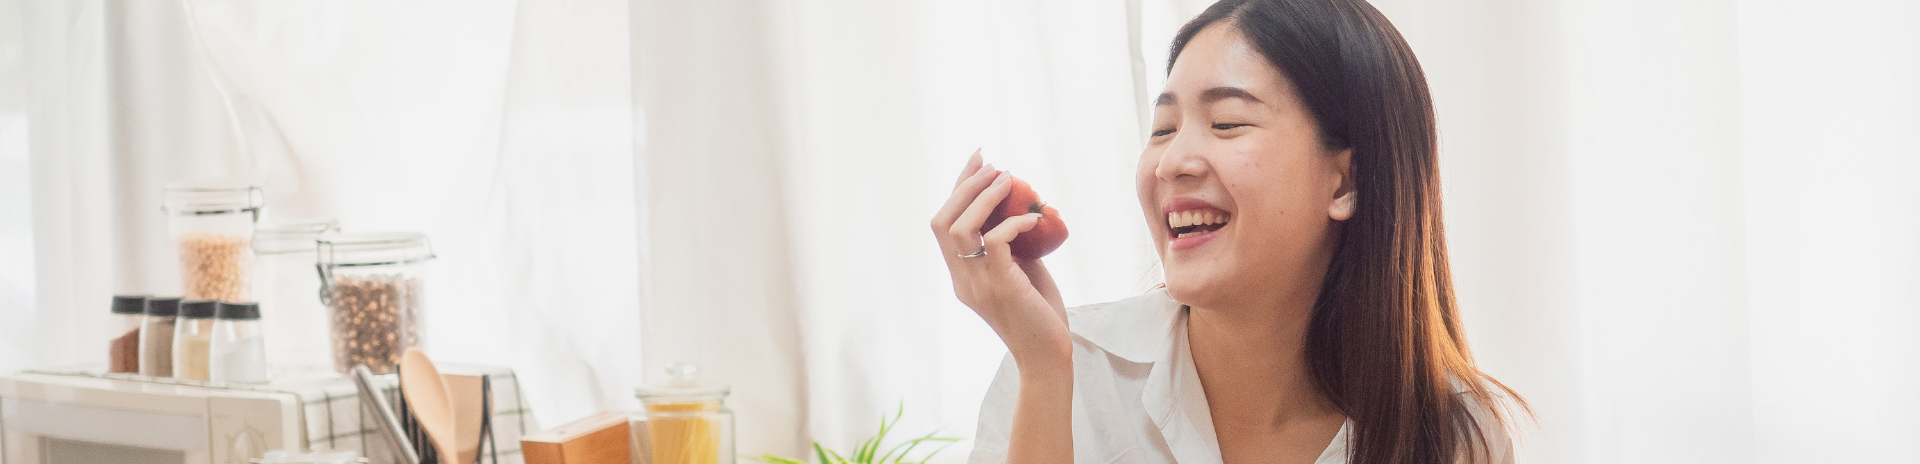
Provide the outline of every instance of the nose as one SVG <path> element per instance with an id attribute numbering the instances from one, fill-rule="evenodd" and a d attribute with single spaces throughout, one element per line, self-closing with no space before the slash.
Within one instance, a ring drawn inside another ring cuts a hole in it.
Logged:
<path id="1" fill-rule="evenodd" d="M 1205 139 L 1203 131 L 1183 130 L 1173 133 L 1173 139 L 1162 153 L 1154 174 L 1161 180 L 1170 182 L 1182 180 L 1183 177 L 1191 179 L 1204 177 L 1210 168 L 1205 157 Z"/>

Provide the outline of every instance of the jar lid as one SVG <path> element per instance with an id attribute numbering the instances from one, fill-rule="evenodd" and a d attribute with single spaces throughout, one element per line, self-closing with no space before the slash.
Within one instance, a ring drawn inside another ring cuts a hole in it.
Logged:
<path id="1" fill-rule="evenodd" d="M 157 297 L 148 299 L 145 308 L 145 314 L 153 316 L 165 316 L 169 317 L 176 316 L 181 302 L 181 298 L 175 297 Z"/>
<path id="2" fill-rule="evenodd" d="M 168 215 L 184 216 L 247 213 L 257 214 L 265 202 L 264 193 L 260 186 L 250 181 L 233 179 L 198 179 L 170 182 L 163 189 L 164 199 L 162 208 Z"/>
<path id="3" fill-rule="evenodd" d="M 260 318 L 260 313 L 258 304 L 253 302 L 221 302 L 216 305 L 215 317 L 219 319 L 240 320 L 256 320 Z"/>
<path id="4" fill-rule="evenodd" d="M 184 301 L 179 303 L 179 317 L 192 319 L 211 318 L 215 316 L 216 310 L 216 302 L 211 300 L 193 300 L 189 301 Z"/>
<path id="5" fill-rule="evenodd" d="M 646 403 L 716 401 L 723 399 L 731 391 L 728 385 L 708 385 L 700 383 L 697 379 L 698 367 L 692 363 L 681 362 L 669 365 L 666 369 L 670 379 L 664 384 L 648 385 L 635 388 L 635 394 L 642 401 Z"/>
<path id="6" fill-rule="evenodd" d="M 338 231 L 338 220 L 325 218 L 302 218 L 260 224 L 255 227 L 253 245 L 256 252 L 264 254 L 311 252 L 315 250 L 317 239 L 325 233 Z"/>
<path id="7" fill-rule="evenodd" d="M 405 264 L 434 258 L 430 243 L 424 234 L 416 232 L 359 232 L 355 233 L 325 233 L 316 239 L 319 264 L 334 266 L 367 266 Z"/>
<path id="8" fill-rule="evenodd" d="M 112 314 L 144 314 L 147 303 L 148 295 L 117 295 L 113 297 L 112 306 Z"/>

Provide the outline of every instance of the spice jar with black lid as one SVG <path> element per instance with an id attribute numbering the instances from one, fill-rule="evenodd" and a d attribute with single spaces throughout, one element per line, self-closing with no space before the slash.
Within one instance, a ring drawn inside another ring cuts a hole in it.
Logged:
<path id="1" fill-rule="evenodd" d="M 259 304 L 222 302 L 217 305 L 210 347 L 210 380 L 216 382 L 241 383 L 266 383 L 269 379 L 264 336 L 261 324 L 261 313 Z"/>
<path id="2" fill-rule="evenodd" d="M 328 307 L 335 369 L 344 374 L 357 364 L 366 364 L 375 374 L 394 373 L 404 351 L 422 344 L 422 281 L 426 262 L 434 256 L 424 234 L 408 232 L 327 233 L 318 240 L 317 257 L 322 283 L 321 299 Z"/>
<path id="3" fill-rule="evenodd" d="M 216 302 L 203 300 L 181 302 L 173 346 L 173 377 L 181 379 L 205 381 L 209 379 L 210 347 L 212 336 Z"/>
<path id="4" fill-rule="evenodd" d="M 108 373 L 139 373 L 140 331 L 143 324 L 146 304 L 148 295 L 115 295 L 112 301 L 111 310 L 114 320 L 111 331 L 112 337 L 109 342 L 108 359 Z"/>
<path id="5" fill-rule="evenodd" d="M 173 373 L 173 337 L 176 330 L 176 321 L 181 299 L 176 297 L 159 297 L 147 299 L 140 335 L 139 371 L 142 375 L 158 377 L 171 377 Z"/>

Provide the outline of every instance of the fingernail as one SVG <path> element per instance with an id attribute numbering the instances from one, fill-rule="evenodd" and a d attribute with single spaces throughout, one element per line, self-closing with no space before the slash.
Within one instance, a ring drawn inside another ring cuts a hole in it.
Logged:
<path id="1" fill-rule="evenodd" d="M 1010 175 L 1005 172 L 1000 172 L 997 176 L 996 180 L 993 183 L 993 185 L 999 185 L 1004 184 L 1010 181 Z"/>
<path id="2" fill-rule="evenodd" d="M 996 172 L 991 164 L 984 164 L 979 170 L 976 175 L 985 175 L 988 173 Z"/>

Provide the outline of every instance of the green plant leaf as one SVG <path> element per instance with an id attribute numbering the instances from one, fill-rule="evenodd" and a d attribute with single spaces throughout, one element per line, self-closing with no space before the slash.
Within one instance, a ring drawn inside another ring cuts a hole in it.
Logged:
<path id="1" fill-rule="evenodd" d="M 860 464 L 873 464 L 877 462 L 873 460 L 886 435 L 898 424 L 904 412 L 903 400 L 897 407 L 896 414 L 890 422 L 884 414 L 881 418 L 880 428 L 876 435 L 863 446 L 859 460 Z"/>
<path id="2" fill-rule="evenodd" d="M 913 464 L 925 464 L 934 456 L 938 454 L 945 449 L 961 441 L 961 438 L 949 437 L 941 437 L 934 440 L 943 441 L 947 443 L 935 449 L 923 458 L 922 460 Z"/>
<path id="3" fill-rule="evenodd" d="M 876 463 L 898 462 L 905 459 L 908 455 L 918 444 L 933 438 L 939 431 L 937 430 L 924 436 L 897 444 L 891 449 L 880 459 Z M 893 462 L 888 460 L 893 458 Z M 896 451 L 898 453 L 896 459 Z"/>
<path id="4" fill-rule="evenodd" d="M 830 449 L 825 451 L 834 458 L 836 464 L 844 464 L 849 462 L 849 460 Z"/>
<path id="5" fill-rule="evenodd" d="M 963 439 L 954 437 L 936 437 L 937 431 L 899 443 L 888 449 L 885 455 L 878 455 L 887 435 L 898 427 L 904 416 L 904 400 L 897 406 L 895 415 L 890 418 L 883 414 L 877 434 L 869 439 L 861 442 L 850 454 L 855 458 L 851 460 L 815 441 L 811 446 L 818 464 L 924 464 L 941 451 Z M 907 461 L 909 454 L 921 444 L 927 442 L 946 442 L 917 461 Z M 782 458 L 770 455 L 762 455 L 753 459 L 774 464 L 807 464 L 799 459 Z"/>
<path id="6" fill-rule="evenodd" d="M 829 459 L 828 453 L 818 442 L 814 442 L 812 446 L 818 458 L 818 464 L 836 464 L 836 461 Z"/>
<path id="7" fill-rule="evenodd" d="M 882 417 L 880 433 L 873 437 L 861 443 L 854 451 L 854 462 L 858 464 L 871 464 L 871 450 L 878 446 L 879 441 L 884 437 L 887 426 L 885 417 Z"/>

